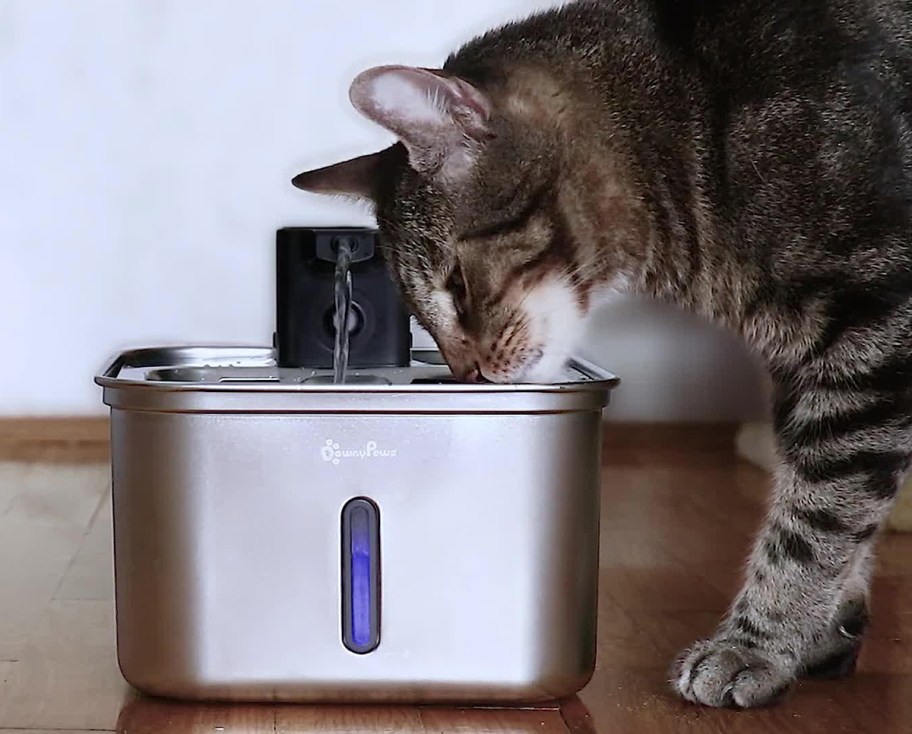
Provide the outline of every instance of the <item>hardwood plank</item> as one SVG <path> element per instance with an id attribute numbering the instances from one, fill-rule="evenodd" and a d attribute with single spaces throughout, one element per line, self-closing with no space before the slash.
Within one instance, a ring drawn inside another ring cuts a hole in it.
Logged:
<path id="1" fill-rule="evenodd" d="M 103 497 L 89 528 L 54 595 L 55 600 L 114 600 L 114 576 L 112 564 L 113 550 L 113 533 L 112 500 L 110 493 L 106 493 Z"/>
<path id="2" fill-rule="evenodd" d="M 619 422 L 609 420 L 605 422 L 603 432 L 607 448 L 634 449 L 646 451 L 652 458 L 661 452 L 667 461 L 669 457 L 677 458 L 680 452 L 708 452 L 715 456 L 723 454 L 734 456 L 734 439 L 741 424 L 733 423 L 653 423 Z"/>
<path id="3" fill-rule="evenodd" d="M 190 704 L 140 697 L 125 706 L 117 721 L 117 731 L 132 734 L 200 734 L 212 732 L 265 732 L 281 734 L 303 734 L 309 732 L 323 732 L 327 734 L 366 734 L 386 732 L 459 734 L 465 732 L 500 734 L 504 732 L 523 733 L 565 734 L 568 730 L 558 707 L 514 710 L 508 709 L 478 709 L 393 706 L 331 706 Z M 581 703 L 573 711 L 578 720 L 585 717 L 585 710 Z"/>
<path id="4" fill-rule="evenodd" d="M 0 462 L 0 517 L 5 521 L 31 527 L 79 527 L 85 529 L 98 507 L 99 503 L 110 487 L 110 470 L 102 464 L 56 466 L 23 462 Z"/>
<path id="5" fill-rule="evenodd" d="M 589 708 L 597 732 L 826 732 L 905 731 L 909 720 L 903 692 L 908 696 L 911 680 L 903 674 L 912 654 L 895 635 L 889 640 L 874 627 L 860 667 L 864 670 L 888 670 L 894 675 L 872 678 L 864 673 L 850 680 L 830 683 L 805 683 L 779 707 L 746 712 L 710 711 L 683 703 L 673 696 L 666 682 L 671 661 L 681 648 L 712 631 L 740 578 L 740 568 L 756 524 L 761 520 L 768 478 L 761 472 L 715 462 L 703 468 L 669 455 L 664 447 L 654 448 L 654 462 L 610 464 L 605 469 L 604 530 L 608 535 L 601 562 L 603 580 L 616 583 L 602 595 L 610 595 L 613 605 L 600 604 L 599 669 L 580 697 Z M 908 629 L 889 616 L 897 608 L 912 609 L 912 595 L 906 597 L 902 586 L 881 575 L 875 584 L 875 612 L 886 618 L 881 623 Z M 694 580 L 704 579 L 725 594 L 717 595 L 680 590 Z M 892 550 L 892 536 L 885 541 L 890 571 L 899 570 L 904 550 Z M 875 707 L 859 705 L 859 701 L 870 701 L 876 690 L 883 703 Z M 610 618 L 615 620 L 616 634 L 601 633 Z M 681 577 L 669 579 L 669 570 L 678 569 Z M 651 591 L 661 585 L 666 593 Z"/>
<path id="6" fill-rule="evenodd" d="M 94 417 L 10 417 L 0 418 L 0 461 L 40 461 L 44 463 L 68 463 L 75 462 L 94 463 L 107 461 L 110 455 L 109 442 L 109 419 L 105 416 Z"/>
<path id="7" fill-rule="evenodd" d="M 87 526 L 107 491 L 107 469 L 97 465 L 70 465 L 54 467 L 42 464 L 7 463 L 0 463 L 0 560 L 0 591 L 0 658 L 8 655 L 5 648 L 21 643 L 51 599 L 83 541 Z"/>
<path id="8" fill-rule="evenodd" d="M 375 732 L 401 732 L 405 734 L 422 733 L 426 732 L 421 713 L 417 707 L 347 706 L 303 707 L 292 706 L 279 708 L 276 713 L 275 730 L 277 734 L 305 734 L 309 732 L 320 732 L 326 734 L 367 734 Z M 448 728 L 439 731 L 450 731 Z"/>
<path id="9" fill-rule="evenodd" d="M 894 576 L 912 579 L 912 564 L 910 560 L 912 556 L 912 533 L 904 533 L 900 534 L 891 534 L 883 537 L 882 541 L 878 544 L 876 565 L 878 573 L 887 576 Z"/>
<path id="10" fill-rule="evenodd" d="M 609 466 L 603 474 L 604 493 L 600 533 L 600 562 L 602 586 L 612 598 L 624 600 L 623 605 L 626 609 L 649 610 L 664 608 L 672 598 L 677 609 L 714 611 L 724 607 L 727 601 L 724 595 L 679 558 L 674 548 L 660 540 L 664 532 L 679 532 L 672 527 L 680 523 L 674 511 L 693 489 L 680 475 L 671 488 L 663 485 L 663 475 L 655 473 L 653 469 L 634 469 Z M 706 518 L 699 517 L 697 525 L 687 532 L 691 543 L 707 537 L 699 531 Z M 641 535 L 630 532 L 635 528 L 640 528 Z"/>
<path id="11" fill-rule="evenodd" d="M 681 702 L 670 694 L 665 683 L 664 671 L 644 669 L 610 673 L 598 672 L 581 697 L 591 714 L 596 731 L 611 734 L 618 732 L 681 733 L 738 734 L 794 732 L 798 734 L 864 733 L 885 734 L 908 732 L 912 715 L 912 676 L 857 676 L 849 680 L 834 682 L 802 682 L 796 690 L 776 707 L 745 711 L 711 710 Z"/>
<path id="12" fill-rule="evenodd" d="M 578 696 L 577 696 L 560 701 L 560 712 L 569 734 L 596 734 L 595 726 L 591 714 Z"/>
<path id="13" fill-rule="evenodd" d="M 636 734 L 640 733 L 659 734 L 719 734 L 728 730 L 719 726 L 714 712 L 684 705 L 672 697 L 666 689 L 663 670 L 652 668 L 640 670 L 627 668 L 622 671 L 598 671 L 590 684 L 579 696 L 590 712 L 596 731 L 605 734 Z"/>
<path id="14" fill-rule="evenodd" d="M 112 730 L 120 710 L 130 692 L 117 667 L 114 651 L 114 611 L 111 602 L 80 601 L 76 602 L 51 602 L 43 613 L 36 616 L 32 633 L 15 654 L 15 662 L 8 667 L 0 694 L 0 726 L 11 728 Z"/>
<path id="15" fill-rule="evenodd" d="M 276 734 L 276 707 L 272 705 L 227 705 L 182 703 L 142 697 L 131 700 L 122 709 L 116 723 L 116 732 L 125 734 Z"/>
<path id="16" fill-rule="evenodd" d="M 858 730 L 875 734 L 907 734 L 912 728 L 912 676 L 882 675 L 862 675 L 847 681 L 843 690 L 833 692 L 834 696 L 843 701 L 844 705 L 852 709 L 852 714 L 856 721 L 860 722 Z M 804 704 L 809 707 L 810 703 Z"/>
<path id="17" fill-rule="evenodd" d="M 837 682 L 821 682 L 803 681 L 778 707 L 731 713 L 725 720 L 726 731 L 735 734 L 749 734 L 753 732 L 768 732 L 772 734 L 783 731 L 791 731 L 810 734 L 854 733 L 889 734 L 909 731 L 908 706 L 893 709 L 895 713 L 885 717 L 871 708 L 872 703 L 881 708 L 892 705 L 889 699 L 909 696 L 911 680 L 891 676 L 888 682 L 884 677 L 859 675 L 851 679 Z M 889 691 L 891 682 L 898 684 L 900 690 Z"/>
<path id="18" fill-rule="evenodd" d="M 426 731 L 431 732 L 443 732 L 455 734 L 469 733 L 488 734 L 532 734 L 536 732 L 543 734 L 565 734 L 568 730 L 558 709 L 490 709 L 484 710 L 463 708 L 459 709 L 446 709 L 420 708 L 420 715 Z"/>

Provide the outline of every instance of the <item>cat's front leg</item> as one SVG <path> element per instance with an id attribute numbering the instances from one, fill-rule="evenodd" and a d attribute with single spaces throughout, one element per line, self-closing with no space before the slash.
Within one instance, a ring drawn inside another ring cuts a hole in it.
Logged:
<path id="1" fill-rule="evenodd" d="M 746 708 L 775 702 L 802 675 L 842 675 L 852 671 L 866 623 L 868 571 L 873 539 L 886 517 L 909 462 L 909 423 L 901 400 L 895 400 L 895 414 L 888 397 L 857 396 L 854 410 L 827 415 L 819 395 L 811 391 L 799 397 L 788 395 L 786 411 L 778 405 L 779 427 L 785 461 L 776 476 L 774 501 L 764 527 L 753 548 L 744 586 L 713 638 L 699 642 L 680 656 L 672 671 L 672 687 L 687 700 L 709 706 Z"/>
<path id="2" fill-rule="evenodd" d="M 869 602 L 868 598 L 873 552 L 873 547 L 869 544 L 866 551 L 860 550 L 843 586 L 842 599 L 827 632 L 805 657 L 800 673 L 803 678 L 834 679 L 854 674 L 857 661 L 869 623 Z"/>

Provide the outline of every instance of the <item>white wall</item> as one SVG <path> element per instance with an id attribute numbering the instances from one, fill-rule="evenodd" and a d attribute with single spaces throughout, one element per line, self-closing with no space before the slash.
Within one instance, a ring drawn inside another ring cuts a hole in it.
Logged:
<path id="1" fill-rule="evenodd" d="M 611 419 L 650 422 L 691 421 L 734 422 L 764 419 L 767 414 L 765 373 L 736 338 L 704 323 L 688 313 L 656 303 L 635 298 L 627 298 L 593 315 L 582 350 L 583 355 L 617 374 L 623 382 L 614 393 L 606 415 Z"/>
<path id="2" fill-rule="evenodd" d="M 369 65 L 391 62 L 437 65 L 457 43 L 490 25 L 551 3 L 516 0 L 407 1 L 273 0 L 260 3 L 199 0 L 0 0 L 0 311 L 0 414 L 76 414 L 101 412 L 100 392 L 91 379 L 107 355 L 122 347 L 160 343 L 268 343 L 273 325 L 273 238 L 276 227 L 293 224 L 372 224 L 365 212 L 295 191 L 288 181 L 298 170 L 386 146 L 389 137 L 359 117 L 347 103 L 347 86 L 355 74 Z M 615 406 L 617 417 L 650 418 L 749 417 L 758 410 L 756 377 L 739 348 L 710 330 L 663 310 L 626 304 L 596 320 L 590 352 L 626 379 Z"/>

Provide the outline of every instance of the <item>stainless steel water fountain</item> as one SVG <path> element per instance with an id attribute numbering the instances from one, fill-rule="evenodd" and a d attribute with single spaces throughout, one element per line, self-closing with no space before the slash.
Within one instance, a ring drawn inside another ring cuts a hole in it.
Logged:
<path id="1" fill-rule="evenodd" d="M 302 304 L 280 285 L 280 301 L 295 302 L 296 315 L 279 313 L 276 347 L 194 347 L 137 349 L 116 355 L 97 377 L 111 411 L 118 657 L 126 680 L 144 692 L 180 698 L 269 701 L 529 703 L 571 694 L 583 686 L 594 669 L 597 601 L 601 414 L 617 378 L 583 361 L 569 363 L 561 380 L 551 385 L 457 384 L 435 351 L 402 353 L 401 322 L 389 318 L 389 335 L 378 334 L 377 323 L 361 325 L 374 347 L 352 342 L 352 363 L 344 383 L 337 383 L 322 351 L 331 341 L 318 337 L 311 366 L 295 359 L 313 346 L 299 333 L 294 350 L 286 343 L 301 313 L 322 313 L 324 303 Z M 361 312 L 399 314 L 381 287 L 378 306 L 360 287 L 354 273 L 355 299 Z M 334 280 L 329 268 L 329 289 L 310 289 L 325 300 Z M 289 242 L 287 230 L 279 236 L 279 258 Z M 307 230 L 307 248 L 325 231 Z"/>

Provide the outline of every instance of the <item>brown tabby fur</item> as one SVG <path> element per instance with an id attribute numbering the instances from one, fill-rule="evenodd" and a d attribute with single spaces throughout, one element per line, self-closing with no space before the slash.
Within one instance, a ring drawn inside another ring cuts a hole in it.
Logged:
<path id="1" fill-rule="evenodd" d="M 912 3 L 905 0 L 582 0 L 490 32 L 468 43 L 437 70 L 384 68 L 367 71 L 352 84 L 352 101 L 366 116 L 390 130 L 399 141 L 381 153 L 300 175 L 294 183 L 305 190 L 361 196 L 374 203 L 387 257 L 406 298 L 460 378 L 502 381 L 551 379 L 576 343 L 583 318 L 608 293 L 630 290 L 679 304 L 734 330 L 766 361 L 775 385 L 775 412 L 781 460 L 769 515 L 752 551 L 744 586 L 715 634 L 684 652 L 674 666 L 672 685 L 682 697 L 705 705 L 748 707 L 775 701 L 801 675 L 841 675 L 852 671 L 864 630 L 873 544 L 912 457 Z"/>

